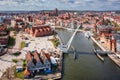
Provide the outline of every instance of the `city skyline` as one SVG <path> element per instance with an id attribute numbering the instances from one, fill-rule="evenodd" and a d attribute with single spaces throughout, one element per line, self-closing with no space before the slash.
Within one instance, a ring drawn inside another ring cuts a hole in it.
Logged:
<path id="1" fill-rule="evenodd" d="M 119 8 L 120 6 L 120 1 L 118 0 L 0 0 L 0 11 L 15 11 L 13 10 L 18 11 L 29 11 L 44 10 L 53 10 L 54 8 L 58 8 L 60 10 L 120 10 Z"/>

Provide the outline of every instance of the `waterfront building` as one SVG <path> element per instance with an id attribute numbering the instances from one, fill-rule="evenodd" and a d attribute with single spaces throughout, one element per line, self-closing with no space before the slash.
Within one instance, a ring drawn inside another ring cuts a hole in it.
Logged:
<path id="1" fill-rule="evenodd" d="M 111 44 L 112 45 L 111 48 L 112 49 L 114 49 L 111 51 L 120 52 L 120 34 L 116 34 L 118 33 L 114 34 L 113 33 L 111 40 L 112 43 L 115 43 L 113 45 Z M 114 48 L 112 48 L 112 47 L 113 47 Z"/>
<path id="2" fill-rule="evenodd" d="M 36 25 L 38 26 L 33 26 L 29 28 L 28 26 L 25 30 L 25 32 L 30 34 L 35 37 L 38 37 L 45 36 L 53 34 L 53 30 L 49 27 L 51 26 L 43 25 Z"/>
<path id="3" fill-rule="evenodd" d="M 107 23 L 106 25 L 104 20 L 101 20 L 97 22 L 98 23 L 94 25 L 94 31 L 98 33 L 99 35 L 99 39 L 106 47 L 108 49 L 114 52 L 118 51 L 117 50 L 117 40 L 116 42 L 117 38 L 117 35 L 116 37 L 117 32 L 116 28 L 113 26 Z"/>
<path id="4" fill-rule="evenodd" d="M 40 72 L 41 70 L 48 71 L 46 70 L 51 70 L 51 66 L 50 55 L 49 53 L 45 52 L 45 50 L 40 50 L 42 51 L 38 52 L 36 50 L 32 52 L 28 51 L 30 52 L 27 52 L 26 56 L 27 68 L 27 70 L 31 73 L 29 74 L 34 74 L 36 72 Z"/>

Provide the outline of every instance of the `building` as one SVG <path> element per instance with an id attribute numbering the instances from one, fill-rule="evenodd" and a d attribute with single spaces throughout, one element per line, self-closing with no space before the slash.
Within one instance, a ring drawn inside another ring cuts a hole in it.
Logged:
<path id="1" fill-rule="evenodd" d="M 47 36 L 53 34 L 53 30 L 49 27 L 51 26 L 43 25 L 36 25 L 38 26 L 33 26 L 29 28 L 27 27 L 25 30 L 25 32 L 30 34 L 35 37 Z"/>
<path id="2" fill-rule="evenodd" d="M 116 52 L 120 52 L 120 34 L 116 33 L 118 34 L 113 34 L 111 39 L 111 43 L 115 43 L 114 44 L 110 44 L 112 45 L 111 49 L 112 49 Z"/>
<path id="3" fill-rule="evenodd" d="M 4 50 L 5 46 L 9 45 L 8 44 L 9 36 L 9 34 L 6 29 L 7 27 L 2 24 L 1 26 L 0 24 L 0 55 L 4 54 L 5 52 L 5 48 Z"/>
<path id="4" fill-rule="evenodd" d="M 27 68 L 28 72 L 29 71 L 31 75 L 37 72 L 38 74 L 41 70 L 44 71 L 51 70 L 51 64 L 50 57 L 49 53 L 45 52 L 45 50 L 40 50 L 42 51 L 38 52 L 36 50 L 32 52 L 28 51 L 30 52 L 27 52 L 26 56 Z"/>
<path id="5" fill-rule="evenodd" d="M 105 26 L 107 25 L 103 25 L 103 23 L 99 23 L 99 25 L 96 25 L 95 23 L 94 27 L 94 31 L 98 33 L 99 34 L 99 38 L 101 42 L 105 45 L 107 49 L 111 50 L 113 52 L 117 52 L 118 50 L 117 49 L 117 45 L 118 43 L 116 42 L 119 42 L 117 37 L 119 37 L 115 34 L 117 34 L 117 32 L 116 28 L 110 25 Z"/>
<path id="6" fill-rule="evenodd" d="M 7 30 L 7 27 L 6 26 L 2 24 L 1 26 L 0 24 L 0 44 L 3 45 L 7 45 L 8 44 L 9 34 Z"/>

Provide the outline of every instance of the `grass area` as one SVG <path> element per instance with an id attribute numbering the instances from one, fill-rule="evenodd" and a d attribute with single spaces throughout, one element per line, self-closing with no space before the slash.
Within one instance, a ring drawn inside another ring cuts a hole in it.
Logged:
<path id="1" fill-rule="evenodd" d="M 13 59 L 11 60 L 15 63 L 19 62 L 15 59 Z"/>
<path id="2" fill-rule="evenodd" d="M 24 80 L 24 71 L 18 72 L 17 73 L 15 69 L 14 72 L 15 77 L 19 78 L 23 80 Z"/>
<path id="3" fill-rule="evenodd" d="M 20 78 L 20 79 L 24 80 L 24 71 L 26 67 L 26 60 L 22 60 L 23 62 L 23 71 L 19 72 L 16 72 L 16 67 L 14 70 L 14 74 L 16 78 Z"/>
<path id="4" fill-rule="evenodd" d="M 57 37 L 55 35 L 52 40 L 51 38 L 51 40 L 55 48 L 60 44 L 59 39 L 55 38 Z"/>
<path id="5" fill-rule="evenodd" d="M 21 43 L 21 49 L 25 47 L 26 44 L 23 40 Z"/>
<path id="6" fill-rule="evenodd" d="M 8 46 L 14 46 L 15 44 L 15 38 L 14 37 L 10 37 L 8 42 Z"/>
<path id="7" fill-rule="evenodd" d="M 22 53 L 20 52 L 16 52 L 11 55 L 18 56 Z"/>
<path id="8" fill-rule="evenodd" d="M 23 68 L 26 68 L 27 62 L 26 64 L 26 60 L 23 60 Z"/>

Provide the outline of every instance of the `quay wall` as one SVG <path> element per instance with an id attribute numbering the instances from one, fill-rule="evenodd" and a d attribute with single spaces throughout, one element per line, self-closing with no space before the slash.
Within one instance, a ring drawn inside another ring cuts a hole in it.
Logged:
<path id="1" fill-rule="evenodd" d="M 119 67 L 120 67 L 120 58 L 118 58 L 118 57 L 115 53 L 111 54 L 107 53 L 109 54 L 107 54 L 110 59 Z M 99 43 L 92 37 L 90 38 L 104 51 L 106 51 L 106 49 Z"/>

